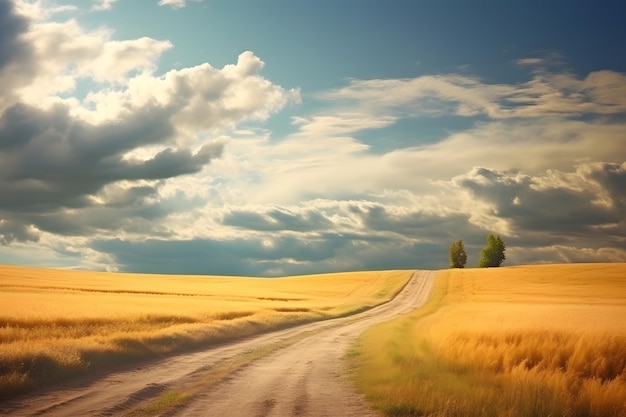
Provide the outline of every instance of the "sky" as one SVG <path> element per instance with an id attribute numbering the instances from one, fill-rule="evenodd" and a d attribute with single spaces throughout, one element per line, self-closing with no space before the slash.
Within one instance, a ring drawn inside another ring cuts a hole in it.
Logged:
<path id="1" fill-rule="evenodd" d="M 626 2 L 614 1 L 319 0 L 315 2 L 286 0 L 0 0 L 0 263 L 76 269 L 157 273 L 257 276 L 280 276 L 329 272 L 392 269 L 437 269 L 449 267 L 448 250 L 454 240 L 464 240 L 469 266 L 475 266 L 488 234 L 498 234 L 506 245 L 506 265 L 576 262 L 626 262 Z"/>

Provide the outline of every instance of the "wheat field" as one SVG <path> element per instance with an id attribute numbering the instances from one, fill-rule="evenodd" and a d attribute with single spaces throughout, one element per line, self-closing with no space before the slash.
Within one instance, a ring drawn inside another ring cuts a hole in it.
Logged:
<path id="1" fill-rule="evenodd" d="M 44 385 L 138 361 L 227 341 L 301 323 L 347 315 L 389 300 L 401 289 L 411 275 L 410 271 L 359 272 L 268 279 L 236 277 L 151 275 L 68 271 L 7 266 L 0 266 L 0 396 L 5 398 Z"/>
<path id="2" fill-rule="evenodd" d="M 370 329 L 359 341 L 351 353 L 355 381 L 377 408 L 389 416 L 579 416 L 626 417 L 626 264 L 576 264 L 440 271 L 430 300 L 425 307 L 406 316 Z"/>

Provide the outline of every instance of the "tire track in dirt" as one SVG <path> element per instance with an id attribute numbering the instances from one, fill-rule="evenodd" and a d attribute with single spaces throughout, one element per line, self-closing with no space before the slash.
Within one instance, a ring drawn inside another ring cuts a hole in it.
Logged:
<path id="1" fill-rule="evenodd" d="M 273 353 L 237 369 L 207 388 L 198 390 L 186 405 L 171 412 L 166 416 L 317 416 L 377 416 L 356 391 L 346 376 L 344 357 L 349 346 L 366 328 L 417 308 L 427 300 L 434 281 L 436 271 L 419 271 L 414 274 L 405 287 L 392 301 L 359 314 L 342 318 L 308 324 L 262 335 L 203 351 L 181 355 L 121 372 L 117 372 L 96 380 L 86 381 L 9 403 L 0 405 L 0 416 L 99 416 L 122 415 L 138 404 L 155 397 L 166 391 L 183 389 L 222 363 L 260 348 L 284 341 L 288 343 Z"/>
<path id="2" fill-rule="evenodd" d="M 330 327 L 264 358 L 237 372 L 231 379 L 217 385 L 174 415 L 191 417 L 228 415 L 235 416 L 377 416 L 356 392 L 346 375 L 344 357 L 349 346 L 367 327 L 386 320 L 417 307 L 427 300 L 434 278 L 434 272 L 422 271 L 414 275 L 406 287 L 392 302 L 354 317 L 338 320 Z"/>

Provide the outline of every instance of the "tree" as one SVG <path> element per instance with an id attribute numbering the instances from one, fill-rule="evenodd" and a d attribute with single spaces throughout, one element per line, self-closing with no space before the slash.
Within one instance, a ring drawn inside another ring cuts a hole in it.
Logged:
<path id="1" fill-rule="evenodd" d="M 481 250 L 480 254 L 479 267 L 499 267 L 505 259 L 505 245 L 501 238 L 490 233 L 487 238 L 487 243 L 485 247 Z"/>
<path id="2" fill-rule="evenodd" d="M 467 261 L 467 255 L 465 250 L 464 245 L 462 240 L 458 240 L 451 244 L 449 253 L 450 263 L 450 268 L 464 268 Z"/>

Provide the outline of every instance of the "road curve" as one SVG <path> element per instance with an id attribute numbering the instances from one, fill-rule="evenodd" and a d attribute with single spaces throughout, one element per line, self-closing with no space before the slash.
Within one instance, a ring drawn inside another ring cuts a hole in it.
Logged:
<path id="1" fill-rule="evenodd" d="M 308 324 L 251 338 L 200 352 L 185 354 L 123 372 L 114 373 L 100 379 L 27 398 L 17 402 L 0 405 L 0 415 L 15 416 L 120 416 L 140 403 L 166 391 L 188 386 L 190 382 L 220 363 L 257 348 L 300 335 L 306 335 L 296 342 L 231 373 L 206 390 L 198 392 L 185 406 L 167 414 L 169 416 L 235 416 L 378 416 L 376 412 L 370 409 L 346 377 L 343 359 L 349 346 L 366 328 L 412 310 L 424 304 L 434 283 L 436 271 L 419 271 L 414 273 L 405 288 L 390 302 L 353 316 Z"/>

